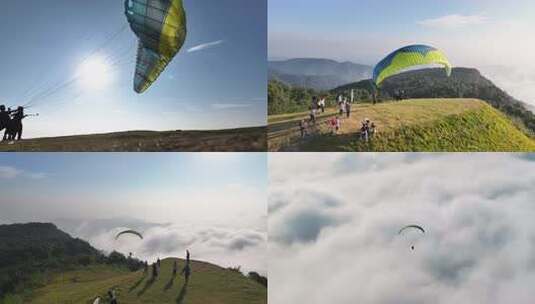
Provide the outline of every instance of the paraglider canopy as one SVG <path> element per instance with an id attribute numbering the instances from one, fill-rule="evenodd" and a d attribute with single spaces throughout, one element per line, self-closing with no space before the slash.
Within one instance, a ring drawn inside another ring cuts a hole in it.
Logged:
<path id="1" fill-rule="evenodd" d="M 387 78 L 410 68 L 426 65 L 431 65 L 435 64 L 444 66 L 448 78 L 451 74 L 452 66 L 443 52 L 431 46 L 423 45 L 411 45 L 399 49 L 391 53 L 377 64 L 374 69 L 373 76 L 373 81 L 378 88 L 383 81 Z"/>
<path id="2" fill-rule="evenodd" d="M 134 78 L 134 90 L 138 93 L 142 93 L 152 85 L 182 47 L 186 38 L 187 31 L 186 26 L 186 14 L 183 5 L 182 0 L 125 0 L 125 13 L 131 28 L 139 39 L 138 51 L 135 75 Z"/>
<path id="3" fill-rule="evenodd" d="M 422 232 L 422 233 L 426 233 L 425 232 L 424 228 L 418 225 L 409 225 L 405 226 L 399 230 L 398 234 L 402 234 L 405 230 L 410 229 L 416 229 Z"/>
<path id="4" fill-rule="evenodd" d="M 142 234 L 136 231 L 132 230 L 124 230 L 116 235 L 115 238 L 117 240 L 123 235 L 133 235 L 139 237 L 140 239 L 144 239 L 143 238 Z"/>
<path id="5" fill-rule="evenodd" d="M 399 230 L 398 235 L 402 235 L 403 234 L 411 232 L 409 231 L 414 231 L 421 235 L 425 234 L 426 232 L 424 228 L 422 226 L 418 225 L 408 225 L 403 227 Z M 410 250 L 414 250 L 415 248 L 414 244 L 412 244 L 410 248 L 412 249 Z M 410 241 L 412 242 L 416 241 L 414 239 Z"/>

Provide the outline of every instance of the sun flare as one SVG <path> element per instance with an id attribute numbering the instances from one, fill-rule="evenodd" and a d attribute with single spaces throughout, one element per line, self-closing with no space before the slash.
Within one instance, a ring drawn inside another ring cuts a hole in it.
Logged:
<path id="1" fill-rule="evenodd" d="M 78 78 L 80 83 L 85 89 L 92 90 L 97 90 L 102 89 L 109 85 L 112 79 L 111 71 L 110 66 L 105 60 L 98 56 L 94 56 L 81 63 L 78 69 Z"/>

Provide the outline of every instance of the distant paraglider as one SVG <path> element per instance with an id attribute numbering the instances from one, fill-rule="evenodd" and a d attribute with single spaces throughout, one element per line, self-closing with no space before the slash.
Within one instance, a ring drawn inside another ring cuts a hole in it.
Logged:
<path id="1" fill-rule="evenodd" d="M 131 28 L 138 37 L 139 41 L 136 68 L 134 79 L 134 90 L 138 93 L 143 93 L 152 85 L 182 47 L 187 36 L 186 14 L 181 0 L 125 0 L 125 13 Z"/>
<path id="2" fill-rule="evenodd" d="M 425 234 L 426 232 L 424 228 L 418 225 L 408 225 L 403 227 L 399 230 L 398 235 L 401 235 L 409 231 L 414 231 L 421 232 L 421 234 Z M 411 250 L 415 250 L 415 246 L 413 245 L 411 245 Z"/>
<path id="3" fill-rule="evenodd" d="M 126 230 L 119 233 L 115 236 L 115 239 L 118 240 L 121 236 L 129 234 L 132 235 L 134 235 L 140 238 L 141 239 L 143 239 L 143 235 L 140 233 L 136 231 L 132 230 Z"/>
<path id="4" fill-rule="evenodd" d="M 452 66 L 443 52 L 433 47 L 425 45 L 410 45 L 397 50 L 390 54 L 382 60 L 375 66 L 373 74 L 373 81 L 378 88 L 385 79 L 409 68 L 425 65 L 435 64 L 444 66 L 448 78 L 451 74 Z"/>

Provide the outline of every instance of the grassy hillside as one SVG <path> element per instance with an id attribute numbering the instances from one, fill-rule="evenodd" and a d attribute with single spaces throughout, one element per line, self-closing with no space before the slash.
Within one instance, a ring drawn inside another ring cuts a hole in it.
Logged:
<path id="1" fill-rule="evenodd" d="M 335 112 L 331 109 L 322 116 L 318 127 L 311 129 L 312 135 L 308 138 L 303 140 L 299 138 L 298 121 L 308 116 L 306 112 L 274 116 L 269 118 L 268 136 L 269 140 L 268 147 L 270 151 L 535 151 L 535 141 L 527 136 L 521 129 L 521 124 L 516 125 L 513 121 L 481 100 L 473 99 L 417 99 L 398 102 L 386 102 L 375 105 L 363 104 L 353 106 L 351 118 L 342 120 L 342 129 L 338 135 L 331 135 L 328 126 L 323 122 Z M 360 122 L 367 117 L 378 125 L 378 134 L 372 142 L 364 143 L 359 138 Z"/>
<path id="2" fill-rule="evenodd" d="M 186 303 L 191 304 L 242 304 L 267 303 L 267 288 L 235 271 L 227 270 L 211 264 L 197 261 L 191 261 L 192 273 L 189 284 L 185 285 L 184 277 L 178 274 L 174 279 L 172 273 L 172 267 L 174 260 L 178 261 L 179 271 L 185 265 L 185 260 L 169 258 L 161 261 L 161 275 L 154 281 L 150 275 L 145 275 L 143 271 L 131 272 L 109 266 L 95 266 L 83 270 L 67 272 L 57 276 L 46 286 L 35 291 L 29 300 L 23 303 L 45 304 L 58 303 L 74 303 L 78 304 L 89 303 L 99 294 L 105 300 L 107 291 L 111 288 L 116 288 L 119 303 L 140 304 Z"/>
<path id="3" fill-rule="evenodd" d="M 0 147 L 0 152 L 14 151 L 67 152 L 130 152 L 191 151 L 222 151 L 266 151 L 266 135 L 265 127 L 257 127 L 228 130 L 204 131 L 168 131 L 162 132 L 138 131 L 102 134 L 32 139 L 24 140 L 20 142 L 13 143 L 1 142 Z"/>

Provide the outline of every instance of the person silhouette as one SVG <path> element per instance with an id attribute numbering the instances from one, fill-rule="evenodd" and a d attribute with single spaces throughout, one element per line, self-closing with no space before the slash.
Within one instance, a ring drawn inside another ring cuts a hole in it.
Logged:
<path id="1" fill-rule="evenodd" d="M 23 129 L 22 120 L 28 116 L 24 114 L 24 108 L 20 105 L 14 112 L 13 116 L 9 124 L 9 139 L 14 140 L 21 140 Z"/>
<path id="2" fill-rule="evenodd" d="M 185 284 L 188 284 L 190 275 L 191 275 L 191 270 L 189 262 L 188 264 L 187 262 L 182 271 L 182 274 L 184 274 L 185 280 Z"/>

